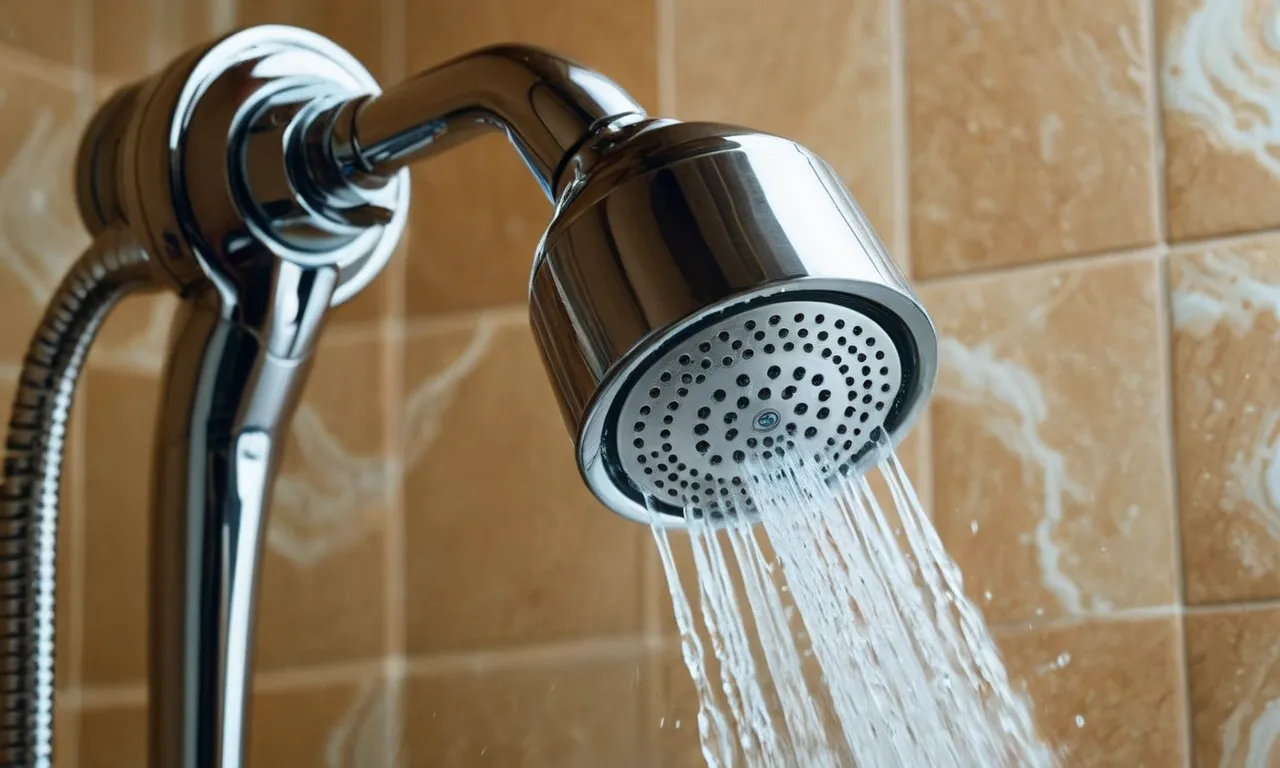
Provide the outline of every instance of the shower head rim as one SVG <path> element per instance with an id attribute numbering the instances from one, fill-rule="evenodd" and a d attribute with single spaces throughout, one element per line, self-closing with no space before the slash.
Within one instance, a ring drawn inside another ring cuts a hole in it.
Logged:
<path id="1" fill-rule="evenodd" d="M 783 136 L 730 123 L 698 121 L 679 121 L 662 118 L 647 118 L 631 126 L 635 132 L 608 152 L 593 157 L 573 183 L 566 183 L 556 202 L 556 209 L 542 240 L 535 252 L 534 267 L 546 256 L 547 245 L 616 190 L 662 170 L 703 161 L 712 156 L 741 154 L 764 149 L 794 152 L 813 161 L 825 162 L 807 147 Z M 591 147 L 585 147 L 569 166 L 581 161 L 581 155 L 590 154 Z"/>
<path id="2" fill-rule="evenodd" d="M 652 511 L 618 486 L 606 455 L 607 430 L 611 413 L 626 397 L 629 391 L 627 384 L 637 372 L 652 364 L 673 341 L 709 323 L 718 315 L 729 315 L 762 301 L 784 301 L 788 293 L 802 299 L 805 294 L 832 293 L 853 297 L 879 307 L 897 318 L 915 350 L 912 375 L 903 396 L 903 406 L 895 427 L 889 431 L 890 445 L 898 445 L 923 412 L 936 380 L 936 331 L 927 313 L 915 298 L 883 284 L 857 279 L 808 276 L 767 283 L 724 297 L 666 326 L 652 331 L 633 344 L 607 372 L 585 410 L 576 437 L 576 455 L 579 471 L 585 483 L 600 502 L 612 512 L 630 521 L 648 524 L 655 522 L 665 528 L 685 528 L 685 521 L 679 516 Z"/>

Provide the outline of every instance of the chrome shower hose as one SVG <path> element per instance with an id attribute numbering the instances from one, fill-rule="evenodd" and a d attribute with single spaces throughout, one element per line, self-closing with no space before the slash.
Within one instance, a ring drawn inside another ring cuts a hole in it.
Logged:
<path id="1" fill-rule="evenodd" d="M 52 767 L 54 682 L 56 551 L 62 460 L 68 419 L 77 381 L 94 336 L 113 306 L 127 293 L 153 283 L 147 255 L 127 233 L 108 229 L 80 258 L 58 286 L 32 338 L 21 371 L 7 434 L 0 505 L 0 766 Z"/>

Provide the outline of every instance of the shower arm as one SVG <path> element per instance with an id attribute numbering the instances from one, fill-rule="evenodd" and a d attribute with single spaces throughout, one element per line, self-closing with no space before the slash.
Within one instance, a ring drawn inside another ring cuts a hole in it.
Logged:
<path id="1" fill-rule="evenodd" d="M 145 84 L 124 90 L 103 107 L 82 144 L 78 186 L 82 215 L 93 232 L 123 221 L 154 258 L 159 276 L 183 297 L 166 364 L 153 470 L 149 707 L 149 761 L 158 768 L 238 768 L 244 764 L 252 673 L 253 625 L 267 510 L 284 440 L 327 311 L 367 285 L 384 265 L 406 224 L 409 165 L 491 130 L 503 130 L 552 200 L 563 191 L 566 164 L 590 138 L 642 121 L 645 112 L 622 88 L 595 72 L 534 47 L 500 46 L 477 50 L 414 77 L 382 94 L 360 64 L 325 39 L 287 26 L 244 30 L 180 59 Z"/>
<path id="2" fill-rule="evenodd" d="M 339 177 L 355 188 L 383 187 L 399 169 L 496 129 L 504 132 L 546 194 L 555 200 L 556 182 L 564 164 L 586 139 L 607 126 L 645 117 L 644 109 L 615 83 L 597 73 L 554 54 L 527 46 L 501 45 L 478 50 L 416 75 L 378 96 L 345 102 L 328 115 L 328 157 L 312 164 L 332 163 Z"/>

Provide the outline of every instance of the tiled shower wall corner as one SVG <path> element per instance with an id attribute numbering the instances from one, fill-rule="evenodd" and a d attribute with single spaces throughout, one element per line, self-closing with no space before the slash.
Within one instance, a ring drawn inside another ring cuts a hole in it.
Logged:
<path id="1" fill-rule="evenodd" d="M 523 40 L 558 49 L 615 77 L 654 113 L 741 123 L 799 138 L 833 163 L 913 276 L 941 331 L 942 374 L 931 414 L 908 444 L 915 479 L 933 501 L 934 519 L 998 636 L 1011 672 L 1034 696 L 1040 726 L 1074 766 L 1266 765 L 1280 756 L 1280 298 L 1280 56 L 1268 31 L 1280 22 L 1269 5 L 1238 0 L 665 0 L 645 3 L 602 0 L 374 0 L 0 0 L 0 395 L 10 393 L 29 333 L 56 281 L 86 243 L 74 209 L 70 169 L 78 135 L 94 107 L 118 84 L 151 71 L 188 45 L 234 26 L 276 21 L 311 27 L 344 43 L 386 82 L 488 41 Z M 582 487 L 521 309 L 531 253 L 550 212 L 513 154 L 494 136 L 416 170 L 413 222 L 406 246 L 381 279 L 335 316 L 297 422 L 272 512 L 259 635 L 253 756 L 259 766 L 693 766 L 699 762 L 690 704 L 646 531 L 604 512 Z M 58 765 L 85 768 L 144 765 L 147 474 L 159 370 L 172 300 L 139 297 L 117 311 L 96 347 L 75 415 L 60 555 Z"/>

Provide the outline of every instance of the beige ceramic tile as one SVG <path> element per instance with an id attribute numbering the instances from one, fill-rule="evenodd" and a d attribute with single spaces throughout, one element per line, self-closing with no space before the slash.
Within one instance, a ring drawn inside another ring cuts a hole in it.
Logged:
<path id="1" fill-rule="evenodd" d="M 261 667 L 313 665 L 379 656 L 385 648 L 385 559 L 383 535 L 392 482 L 388 449 L 385 381 L 387 346 L 376 338 L 322 341 L 310 380 L 292 424 L 281 471 L 273 492 L 259 614 L 257 655 Z"/>
<path id="2" fill-rule="evenodd" d="M 530 333 L 522 318 L 501 320 L 486 315 L 474 326 L 412 335 L 407 342 L 404 426 L 407 460 L 404 493 L 406 516 L 408 647 L 414 653 L 632 634 L 640 629 L 641 542 L 646 530 L 607 511 L 587 490 L 576 469 L 573 444 L 566 430 Z"/>
<path id="3" fill-rule="evenodd" d="M 79 768 L 137 768 L 146 765 L 147 746 L 146 741 L 146 710 L 137 706 L 123 706 L 119 707 L 86 709 L 80 713 Z"/>
<path id="4" fill-rule="evenodd" d="M 1170 605 L 1174 599 L 1175 564 L 1167 444 L 1167 414 L 1159 352 L 1158 279 L 1155 258 L 1143 257 L 1057 270 L 1040 269 L 979 280 L 963 280 L 927 289 L 923 298 L 939 327 L 941 371 L 932 410 L 935 521 L 944 542 L 964 572 L 966 589 L 993 623 L 1095 614 L 1141 606 Z"/>
<path id="5" fill-rule="evenodd" d="M 312 766 L 327 768 L 393 768 L 399 764 L 394 758 L 397 736 L 400 732 L 400 698 L 379 679 L 370 678 L 361 682 L 304 683 L 284 688 L 261 689 L 255 694 L 250 749 L 250 763 L 255 766 Z"/>
<path id="6" fill-rule="evenodd" d="M 581 654 L 540 663 L 530 667 L 511 667 L 507 662 L 496 668 L 413 676 L 407 681 L 405 755 L 409 768 L 465 767 L 469 768 L 521 766 L 525 768 L 638 768 L 644 764 L 638 739 L 644 655 L 638 652 L 599 658 Z"/>
<path id="7" fill-rule="evenodd" d="M 229 30 L 233 22 L 226 11 L 233 5 L 225 0 L 167 0 L 163 3 L 146 0 L 81 0 L 92 9 L 93 36 L 92 41 L 93 71 L 98 74 L 121 81 L 132 81 L 154 74 L 192 46 L 212 40 L 216 33 Z"/>
<path id="8" fill-rule="evenodd" d="M 1280 375 L 1275 370 L 1280 357 L 1275 340 L 1280 337 L 1280 267 L 1280 240 L 1272 239 L 1170 258 L 1174 336 L 1174 373 L 1181 510 L 1187 599 L 1194 604 L 1280 596 L 1280 478 L 1275 447 L 1280 438 Z"/>
<path id="9" fill-rule="evenodd" d="M 0 0 L 0 44 L 32 53 L 59 63 L 88 68 L 88 51 L 77 45 L 88 30 L 82 28 L 87 20 L 86 10 L 88 3 L 84 0 L 52 0 L 48 2 L 32 2 L 28 0 Z"/>
<path id="10" fill-rule="evenodd" d="M 895 229 L 893 158 L 896 147 L 891 100 L 890 10 L 887 0 L 846 3 L 811 0 L 782 4 L 768 0 L 713 0 L 694 3 L 675 3 L 675 106 L 679 119 L 733 123 L 786 136 L 807 146 L 834 166 L 867 213 L 882 238 L 891 245 Z"/>
<path id="11" fill-rule="evenodd" d="M 1270 32 L 1277 22 L 1274 6 L 1256 2 L 1214 2 L 1210 0 L 1159 0 L 1155 3 L 1160 45 L 1160 77 L 1163 112 L 1169 236 L 1178 241 L 1280 225 L 1280 117 L 1275 108 L 1280 91 L 1277 81 L 1280 64 Z"/>
<path id="12" fill-rule="evenodd" d="M 19 363 L 44 306 L 64 274 L 89 242 L 75 208 L 72 179 L 74 157 L 86 110 L 80 110 L 70 71 L 14 51 L 0 49 L 0 91 L 5 95 L 0 108 L 0 220 L 0 336 L 0 363 Z"/>
<path id="13" fill-rule="evenodd" d="M 53 762 L 55 767 L 81 765 L 78 758 L 80 741 L 79 736 L 80 712 L 73 706 L 56 702 L 54 714 Z"/>
<path id="14" fill-rule="evenodd" d="M 1185 708 L 1179 630 L 1176 617 L 1135 620 L 1095 621 L 1036 631 L 1005 634 L 997 639 L 1011 680 L 1030 694 L 1040 733 L 1061 757 L 1063 768 L 1112 766 L 1161 768 L 1186 764 Z"/>
<path id="15" fill-rule="evenodd" d="M 1276 764 L 1280 759 L 1280 724 L 1275 717 L 1280 704 L 1280 650 L 1274 641 L 1280 628 L 1280 610 L 1273 607 L 1260 610 L 1211 612 L 1187 615 L 1185 625 L 1196 764 L 1224 768 L 1241 768 Z"/>
<path id="16" fill-rule="evenodd" d="M 147 373 L 89 370 L 83 395 L 86 449 L 85 486 L 82 678 L 86 686 L 138 684 L 146 679 L 149 546 L 150 474 L 156 407 L 160 391 L 156 378 Z"/>
<path id="17" fill-rule="evenodd" d="M 911 158 L 911 224 L 913 263 L 917 276 L 933 276 L 1151 243 L 1157 236 L 1154 219 L 1145 34 L 1139 0 L 1093 3 L 1052 2 L 1032 4 L 1011 0 L 908 0 L 906 10 Z"/>
<path id="18" fill-rule="evenodd" d="M 551 206 L 505 139 L 493 134 L 424 164 L 414 172 L 412 234 L 412 249 L 408 261 L 406 312 L 413 316 L 471 308 L 525 303 L 533 250 L 550 220 Z M 409 70 L 415 72 L 477 47 L 497 43 L 520 42 L 546 47 L 593 67 L 618 82 L 650 112 L 657 108 L 657 72 L 655 12 L 651 3 L 620 3 L 607 0 L 570 0 L 528 4 L 491 0 L 444 4 L 415 1 L 408 2 Z"/>

